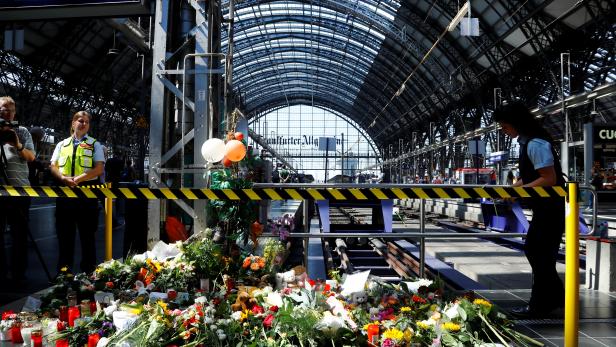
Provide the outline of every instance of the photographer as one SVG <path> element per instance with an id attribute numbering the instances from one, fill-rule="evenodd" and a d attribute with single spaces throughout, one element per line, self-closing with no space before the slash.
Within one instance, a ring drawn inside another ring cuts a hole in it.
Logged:
<path id="1" fill-rule="evenodd" d="M 15 102 L 11 97 L 3 96 L 0 100 L 0 141 L 1 147 L 0 182 L 5 185 L 18 186 L 29 186 L 28 176 L 29 172 L 27 163 L 35 160 L 34 147 L 31 136 L 26 128 L 17 125 L 15 121 L 16 107 Z M 5 255 L 4 236 L 7 224 L 10 226 L 12 240 L 11 259 L 11 277 L 16 281 L 24 280 L 27 261 L 27 237 L 29 232 L 28 225 L 30 201 L 30 197 L 0 197 L 0 279 L 5 278 L 7 269 Z"/>

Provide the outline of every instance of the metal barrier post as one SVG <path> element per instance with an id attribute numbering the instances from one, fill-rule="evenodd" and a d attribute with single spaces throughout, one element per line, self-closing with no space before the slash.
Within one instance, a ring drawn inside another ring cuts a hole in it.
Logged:
<path id="1" fill-rule="evenodd" d="M 309 207 L 310 201 L 308 200 L 303 200 L 303 214 L 304 232 L 308 234 L 310 233 L 310 224 Z M 303 241 L 304 253 L 304 266 L 306 269 L 306 273 L 308 273 L 308 257 L 309 239 L 308 237 L 304 237 Z"/>
<path id="2" fill-rule="evenodd" d="M 568 182 L 568 195 L 566 209 L 566 222 L 565 239 L 566 251 L 565 296 L 565 346 L 569 347 L 578 346 L 579 304 L 579 225 L 578 182 Z"/>
<path id="3" fill-rule="evenodd" d="M 105 261 L 112 260 L 112 217 L 113 209 L 112 205 L 114 200 L 110 198 L 105 198 Z M 112 183 L 106 183 L 107 188 L 111 188 Z"/>
<path id="4" fill-rule="evenodd" d="M 425 238 L 423 235 L 425 232 L 425 199 L 421 198 L 420 201 L 420 232 L 422 235 L 420 238 L 420 244 L 419 251 L 420 255 L 419 272 L 419 276 L 424 279 L 425 273 Z"/>

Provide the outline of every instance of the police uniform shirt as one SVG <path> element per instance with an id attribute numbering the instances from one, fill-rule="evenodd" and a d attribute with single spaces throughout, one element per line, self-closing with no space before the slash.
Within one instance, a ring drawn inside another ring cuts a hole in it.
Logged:
<path id="1" fill-rule="evenodd" d="M 17 186 L 31 186 L 28 178 L 29 172 L 27 161 L 21 157 L 16 147 L 9 144 L 4 144 L 3 147 L 7 162 L 6 171 L 8 179 L 8 185 Z M 18 137 L 21 144 L 26 149 L 34 152 L 34 147 L 31 135 L 25 127 L 19 126 L 14 129 Z"/>
<path id="2" fill-rule="evenodd" d="M 538 138 L 534 138 L 529 141 L 527 137 L 520 135 L 517 141 L 521 145 L 527 144 L 527 154 L 529 159 L 532 163 L 535 170 L 547 167 L 554 166 L 554 157 L 552 153 L 551 146 L 549 142 L 543 139 Z"/>
<path id="3" fill-rule="evenodd" d="M 101 143 L 97 140 L 94 144 L 94 151 L 93 155 L 94 167 L 97 162 L 103 162 L 105 161 L 103 148 Z M 57 163 L 59 159 L 61 148 L 63 147 L 64 139 L 57 144 L 55 148 L 51 159 L 51 163 Z M 73 143 L 73 150 L 76 150 L 75 146 L 77 146 L 86 138 L 87 134 L 84 137 L 78 140 L 72 137 Z"/>

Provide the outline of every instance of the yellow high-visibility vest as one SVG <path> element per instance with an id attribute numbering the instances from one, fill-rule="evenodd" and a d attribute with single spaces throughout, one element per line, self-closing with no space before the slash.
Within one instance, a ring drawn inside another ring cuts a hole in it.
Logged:
<path id="1" fill-rule="evenodd" d="M 69 137 L 63 141 L 58 161 L 60 172 L 65 176 L 69 176 L 74 177 L 79 175 L 92 169 L 94 165 L 94 144 L 97 140 L 89 136 L 85 136 L 77 146 L 73 146 L 73 138 Z"/>

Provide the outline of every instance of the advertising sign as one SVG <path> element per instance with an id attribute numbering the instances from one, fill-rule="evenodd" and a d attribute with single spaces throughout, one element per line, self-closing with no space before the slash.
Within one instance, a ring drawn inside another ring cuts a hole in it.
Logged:
<path id="1" fill-rule="evenodd" d="M 593 125 L 593 139 L 595 144 L 616 144 L 616 125 Z"/>

